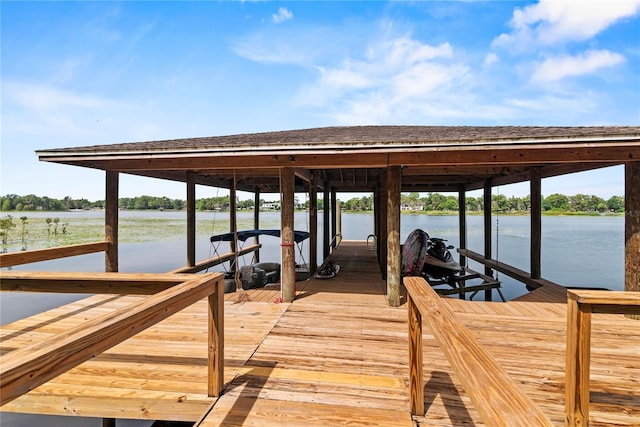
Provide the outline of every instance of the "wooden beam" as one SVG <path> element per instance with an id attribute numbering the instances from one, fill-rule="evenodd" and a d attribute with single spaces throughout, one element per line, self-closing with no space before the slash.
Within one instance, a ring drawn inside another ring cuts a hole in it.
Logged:
<path id="1" fill-rule="evenodd" d="M 485 425 L 498 427 L 509 426 L 552 426 L 553 424 L 548 418 L 522 390 L 490 353 L 480 344 L 466 327 L 456 320 L 454 313 L 440 298 L 432 288 L 422 277 L 405 277 L 404 282 L 408 295 L 413 301 L 417 310 L 426 318 L 430 325 L 430 330 L 474 405 Z M 417 371 L 412 366 L 410 371 Z M 412 407 L 419 405 L 417 401 Z"/>
<path id="2" fill-rule="evenodd" d="M 252 252 L 257 253 L 261 247 L 260 243 L 246 246 L 242 249 L 237 251 L 237 254 L 233 252 L 228 252 L 224 254 L 198 262 L 193 266 L 180 267 L 169 272 L 172 273 L 197 273 L 199 272 L 228 261 L 232 261 L 239 257 Z"/>
<path id="3" fill-rule="evenodd" d="M 194 266 L 196 262 L 196 193 L 195 174 L 192 172 L 188 172 L 187 177 L 186 192 L 187 198 L 186 202 L 187 228 L 187 266 Z"/>
<path id="4" fill-rule="evenodd" d="M 238 246 L 237 235 L 237 201 L 236 182 L 235 175 L 231 180 L 229 200 L 230 204 L 229 208 L 230 232 L 234 234 L 234 238 L 229 242 L 230 250 L 234 255 L 237 251 Z M 237 259 L 237 255 L 230 262 L 230 272 L 234 273 L 238 270 Z M 236 284 L 237 290 L 241 289 L 241 283 L 236 279 Z"/>
<path id="5" fill-rule="evenodd" d="M 330 197 L 330 189 L 329 185 L 325 181 L 323 192 L 323 260 L 327 259 L 330 253 L 330 244 L 331 240 L 330 233 L 330 208 L 331 204 Z"/>
<path id="6" fill-rule="evenodd" d="M 260 229 L 260 190 L 255 188 L 254 197 L 254 212 L 253 225 L 254 229 Z M 256 264 L 260 262 L 260 250 L 254 252 L 253 260 Z M 260 245 L 259 235 L 254 236 L 254 245 Z"/>
<path id="7" fill-rule="evenodd" d="M 78 272 L 51 272 L 4 270 L 0 272 L 0 290 L 6 291 L 59 293 L 116 294 L 153 294 L 191 279 L 193 275 L 166 273 L 162 274 L 150 273 L 116 273 L 108 272 L 104 273 L 94 272 L 90 273 Z"/>
<path id="8" fill-rule="evenodd" d="M 464 188 L 460 188 L 458 192 L 458 198 L 459 234 L 459 248 L 466 249 L 467 245 L 466 207 L 466 193 Z M 459 263 L 462 267 L 466 265 L 466 257 L 460 253 L 459 259 Z"/>
<path id="9" fill-rule="evenodd" d="M 309 169 L 299 168 L 295 168 L 294 173 L 295 171 L 295 176 L 298 177 L 304 181 L 308 183 L 310 182 L 312 178 L 311 177 L 312 173 Z"/>
<path id="10" fill-rule="evenodd" d="M 412 297 L 408 293 L 407 300 L 408 321 L 409 329 L 409 392 L 410 408 L 411 414 L 419 416 L 424 416 L 425 412 L 424 391 L 423 356 L 422 333 L 422 316 Z"/>
<path id="11" fill-rule="evenodd" d="M 409 149 L 402 147 L 376 147 L 375 152 L 370 148 L 350 147 L 349 151 L 339 148 L 325 148 L 315 147 L 300 149 L 284 149 L 277 151 L 270 147 L 269 152 L 262 155 L 255 150 L 244 152 L 228 152 L 221 150 L 199 153 L 188 152 L 182 153 L 150 152 L 117 155 L 112 153 L 104 155 L 74 153 L 70 155 L 39 153 L 39 160 L 85 166 L 107 170 L 133 171 L 140 170 L 195 170 L 206 164 L 209 168 L 276 168 L 283 167 L 306 168 L 337 168 L 385 167 L 389 165 L 419 166 L 424 165 L 534 165 L 556 163 L 616 163 L 640 158 L 640 142 L 630 138 L 623 141 L 613 141 L 563 142 L 543 141 L 539 143 L 513 144 L 483 144 L 446 146 L 442 144 L 426 145 Z"/>
<path id="12" fill-rule="evenodd" d="M 106 175 L 105 206 L 105 240 L 110 243 L 105 252 L 105 272 L 118 272 L 118 206 L 119 182 L 119 176 L 118 172 L 107 170 Z"/>
<path id="13" fill-rule="evenodd" d="M 335 238 L 337 234 L 337 195 L 335 187 L 331 187 L 331 240 L 332 244 L 330 246 L 330 250 L 333 251 L 336 247 L 336 242 Z"/>
<path id="14" fill-rule="evenodd" d="M 542 204 L 541 181 L 540 172 L 539 168 L 532 168 L 530 180 L 530 200 L 531 204 L 530 217 L 530 264 L 531 278 L 538 279 L 541 277 L 542 227 L 542 223 L 541 219 L 542 213 Z"/>
<path id="15" fill-rule="evenodd" d="M 492 216 L 492 185 L 491 180 L 485 180 L 483 197 L 484 235 L 484 259 L 492 259 L 492 222 L 491 224 Z M 491 268 L 485 263 L 485 275 L 492 276 Z"/>
<path id="16" fill-rule="evenodd" d="M 387 171 L 386 168 L 380 171 L 380 195 L 379 200 L 380 214 L 379 225 L 380 223 L 379 240 L 378 245 L 380 249 L 379 257 L 380 271 L 381 271 L 383 280 L 387 280 L 387 264 L 388 242 L 388 236 L 387 229 L 388 225 L 387 196 Z"/>
<path id="17" fill-rule="evenodd" d="M 309 251 L 309 271 L 312 276 L 315 273 L 317 268 L 317 263 L 318 229 L 317 225 L 318 221 L 317 208 L 317 174 L 312 171 L 309 183 L 309 230 L 310 234 Z"/>
<path id="18" fill-rule="evenodd" d="M 293 168 L 282 168 L 281 173 L 281 246 L 282 260 L 281 267 L 282 271 L 281 278 L 281 290 L 283 302 L 291 302 L 295 299 L 296 293 L 295 285 L 296 279 L 294 241 L 294 186 L 295 177 Z"/>
<path id="19" fill-rule="evenodd" d="M 543 278 L 536 279 L 532 278 L 530 274 L 516 267 L 491 259 L 486 259 L 485 256 L 468 249 L 458 249 L 459 253 L 475 261 L 485 265 L 485 269 L 492 269 L 511 277 L 527 285 L 532 289 L 536 289 L 546 285 L 555 286 L 564 288 L 563 286 Z"/>
<path id="20" fill-rule="evenodd" d="M 210 273 L 205 275 L 191 276 L 190 280 L 158 293 L 138 302 L 84 323 L 56 336 L 38 341 L 31 345 L 12 352 L 4 356 L 0 367 L 1 405 L 11 401 L 25 393 L 131 337 L 196 302 L 214 293 L 221 287 L 216 284 L 223 281 L 223 275 L 219 273 Z"/>
<path id="21" fill-rule="evenodd" d="M 392 166 L 387 169 L 387 189 L 386 193 L 387 209 L 387 301 L 390 306 L 397 307 L 401 305 L 401 274 L 400 233 L 400 198 L 401 176 L 401 168 L 398 166 Z"/>
<path id="22" fill-rule="evenodd" d="M 630 291 L 640 291 L 640 161 L 636 161 L 626 163 L 625 168 L 625 290 Z M 640 316 L 634 316 L 634 318 L 640 320 Z"/>
<path id="23" fill-rule="evenodd" d="M 82 255 L 92 253 L 107 251 L 110 245 L 108 241 L 97 242 L 64 246 L 52 248 L 25 251 L 4 253 L 0 254 L 0 267 L 4 268 L 31 263 Z"/>
<path id="24" fill-rule="evenodd" d="M 208 299 L 208 367 L 207 385 L 208 396 L 213 397 L 217 397 L 221 395 L 224 387 L 224 280 L 220 279 L 216 282 L 215 292 L 209 294 Z"/>

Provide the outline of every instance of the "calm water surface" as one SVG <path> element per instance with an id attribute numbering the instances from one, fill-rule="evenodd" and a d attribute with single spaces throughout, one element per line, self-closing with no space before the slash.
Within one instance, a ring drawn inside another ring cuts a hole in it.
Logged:
<path id="1" fill-rule="evenodd" d="M 607 288 L 618 291 L 624 289 L 624 217 L 567 217 L 542 217 L 542 277 L 564 285 Z M 132 243 L 120 245 L 119 264 L 120 272 L 165 272 L 186 264 L 186 239 L 181 237 L 152 243 Z M 530 218 L 522 216 L 501 216 L 492 218 L 493 258 L 529 272 Z M 0 323 L 4 324 L 60 305 L 84 297 L 79 295 L 1 293 L 0 300 Z M 415 229 L 420 227 L 432 236 L 447 239 L 455 248 L 459 246 L 457 216 L 401 215 L 401 242 Z M 104 253 L 99 253 L 14 267 L 21 270 L 60 271 L 104 271 Z M 54 417 L 0 413 L 0 426 L 15 427 L 40 425 L 61 426 L 101 426 L 101 420 L 84 418 Z M 373 231 L 373 214 L 342 214 L 342 232 L 344 240 L 365 240 Z M 228 213 L 197 213 L 198 220 L 204 219 L 211 222 L 211 227 L 200 227 L 197 231 L 198 240 L 196 250 L 196 258 L 201 261 L 215 254 L 209 240 L 216 222 L 228 221 Z M 483 216 L 467 216 L 468 249 L 483 253 Z M 262 237 L 261 261 L 278 261 L 280 256 L 279 238 Z M 505 297 L 509 300 L 527 292 L 523 285 L 504 275 L 499 275 Z M 185 212 L 121 212 L 121 217 L 169 218 L 186 220 Z M 261 228 L 279 228 L 278 213 L 261 213 Z M 301 230 L 309 230 L 307 213 L 299 212 L 295 216 L 295 228 Z M 104 216 L 103 212 L 64 212 L 65 217 Z M 297 262 L 306 262 L 309 257 L 308 240 L 297 255 Z M 147 421 L 118 421 L 118 426 L 139 427 L 150 425 Z M 319 214 L 319 243 L 318 254 L 322 256 L 322 222 Z M 239 221 L 250 221 L 253 213 L 239 213 Z M 251 263 L 251 258 L 247 255 L 240 265 Z M 470 267 L 480 271 L 481 266 L 471 262 Z M 223 271 L 225 266 L 217 266 L 215 271 Z M 52 213 L 41 213 L 42 217 L 50 217 Z M 225 253 L 229 247 L 222 247 L 219 252 Z"/>

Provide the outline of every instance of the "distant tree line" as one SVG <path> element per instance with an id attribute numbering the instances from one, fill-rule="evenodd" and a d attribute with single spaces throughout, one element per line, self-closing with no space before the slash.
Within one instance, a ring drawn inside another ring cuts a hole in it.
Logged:
<path id="1" fill-rule="evenodd" d="M 58 211 L 103 209 L 105 205 L 104 199 L 92 202 L 86 199 L 74 199 L 68 196 L 61 200 L 33 195 L 20 196 L 13 193 L 0 197 L 0 206 L 2 211 Z M 160 197 L 143 195 L 136 197 L 129 197 L 119 198 L 118 205 L 120 209 L 133 210 L 183 210 L 186 206 L 186 201 L 178 199 L 171 199 L 167 197 Z M 201 211 L 214 210 L 229 210 L 230 204 L 229 195 L 226 196 L 196 199 L 196 209 Z M 249 199 L 242 201 L 237 201 L 236 205 L 239 210 L 254 209 L 254 199 Z M 266 203 L 262 199 L 260 203 Z"/>
<path id="2" fill-rule="evenodd" d="M 103 200 L 92 202 L 86 199 L 74 199 L 68 196 L 61 200 L 31 195 L 21 196 L 11 194 L 0 197 L 0 204 L 2 211 L 57 211 L 103 209 L 105 204 Z M 612 212 L 617 213 L 624 212 L 624 196 L 613 196 L 607 200 L 594 195 L 579 194 L 571 196 L 553 194 L 542 198 L 542 210 L 550 212 Z M 401 194 L 401 210 L 406 211 L 443 211 L 458 211 L 458 197 L 454 195 L 445 195 L 437 193 L 430 193 L 421 198 L 418 192 Z M 143 195 L 136 197 L 119 199 L 119 208 L 130 210 L 183 210 L 187 202 L 179 199 Z M 531 205 L 530 196 L 519 197 L 500 195 L 492 195 L 492 210 L 499 212 L 529 212 Z M 229 196 L 196 199 L 196 210 L 209 211 L 215 210 L 228 211 L 230 206 Z M 343 211 L 373 211 L 373 195 L 353 198 L 341 203 Z M 466 198 L 466 210 L 470 212 L 481 212 L 484 206 L 483 196 Z M 238 210 L 249 210 L 254 208 L 254 199 L 247 199 L 236 203 Z M 307 209 L 310 201 L 301 202 L 296 198 L 296 208 Z M 318 209 L 323 209 L 323 198 L 318 198 Z M 267 202 L 261 199 L 261 206 Z"/>
<path id="3" fill-rule="evenodd" d="M 542 210 L 549 212 L 590 212 L 597 213 L 612 212 L 617 213 L 624 212 L 624 196 L 613 196 L 607 200 L 594 195 L 579 194 L 572 196 L 568 196 L 560 194 L 553 194 L 542 198 Z M 458 195 L 444 195 L 437 193 L 428 193 L 426 197 L 420 197 L 419 193 L 402 193 L 401 198 L 401 210 L 412 212 L 427 211 L 431 212 L 438 211 L 458 211 Z M 492 195 L 492 211 L 503 212 L 530 212 L 531 204 L 530 196 L 519 197 L 500 195 Z M 341 203 L 344 211 L 369 211 L 373 209 L 373 196 L 364 196 L 359 198 L 353 198 Z M 484 207 L 484 197 L 465 197 L 466 211 L 473 212 L 482 212 Z"/>

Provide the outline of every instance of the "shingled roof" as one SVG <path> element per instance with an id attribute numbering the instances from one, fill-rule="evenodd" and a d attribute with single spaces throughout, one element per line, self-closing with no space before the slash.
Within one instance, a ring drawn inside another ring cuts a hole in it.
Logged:
<path id="1" fill-rule="evenodd" d="M 66 152 L 88 153 L 159 151 L 179 151 L 229 149 L 272 149 L 276 147 L 308 147 L 313 148 L 363 146 L 421 146 L 518 143 L 549 141 L 581 141 L 640 137 L 640 127 L 608 126 L 580 127 L 503 126 L 350 126 L 348 127 L 331 127 L 244 134 L 124 143 L 43 150 L 38 153 Z"/>
<path id="2" fill-rule="evenodd" d="M 40 160 L 129 173 L 139 175 L 186 182 L 188 176 L 199 184 L 228 188 L 231 177 L 235 177 L 238 189 L 248 191 L 278 192 L 280 167 L 293 167 L 301 178 L 308 177 L 312 171 L 318 176 L 322 186 L 330 186 L 338 191 L 369 191 L 377 184 L 382 170 L 393 165 L 403 167 L 402 191 L 456 191 L 461 188 L 472 189 L 481 188 L 487 178 L 503 184 L 526 180 L 532 167 L 538 168 L 542 177 L 552 176 L 640 160 L 640 127 L 610 126 L 582 127 L 497 126 L 352 126 L 309 129 L 89 146 L 42 150 L 37 152 Z"/>

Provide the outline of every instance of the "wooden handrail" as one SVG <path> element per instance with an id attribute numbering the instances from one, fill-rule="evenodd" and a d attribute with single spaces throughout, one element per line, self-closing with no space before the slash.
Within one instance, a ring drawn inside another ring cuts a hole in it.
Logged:
<path id="1" fill-rule="evenodd" d="M 518 268 L 493 259 L 484 258 L 484 256 L 468 249 L 458 248 L 457 252 L 461 255 L 500 272 L 517 280 L 518 281 L 527 285 L 534 289 L 539 288 L 545 285 L 549 285 L 562 286 L 543 278 L 536 279 L 531 277 L 531 274 Z"/>
<path id="2" fill-rule="evenodd" d="M 198 263 L 194 266 L 190 266 L 180 267 L 176 269 L 170 271 L 170 273 L 196 273 L 211 267 L 217 265 L 221 264 L 227 261 L 233 260 L 237 255 L 233 252 L 227 252 L 217 257 L 208 259 Z M 260 244 L 252 244 L 238 251 L 237 256 L 242 256 L 251 252 L 254 252 L 260 249 L 262 245 Z"/>
<path id="3" fill-rule="evenodd" d="M 195 276 L 189 275 L 190 279 L 138 302 L 132 304 L 79 325 L 66 332 L 3 355 L 0 370 L 0 406 L 4 404 L 116 345 L 205 297 L 209 298 L 209 337 L 208 392 L 210 396 L 219 396 L 223 386 L 224 337 L 223 330 L 223 301 L 224 297 L 223 276 L 220 272 Z M 117 282 L 119 273 L 111 273 L 113 282 Z"/>
<path id="4" fill-rule="evenodd" d="M 106 251 L 111 243 L 108 241 L 100 241 L 98 242 L 72 245 L 43 249 L 5 253 L 0 254 L 0 267 L 8 267 L 31 263 L 51 260 L 68 257 Z"/>
<path id="5" fill-rule="evenodd" d="M 483 422 L 488 426 L 553 426 L 549 419 L 520 388 L 517 384 L 483 346 L 479 344 L 469 330 L 456 320 L 452 311 L 440 298 L 427 282 L 422 277 L 404 277 L 404 283 L 407 293 L 409 323 L 410 405 L 413 415 L 424 415 L 424 391 L 422 349 L 422 316 L 426 317 L 430 324 L 432 333 L 482 418 Z"/>
<path id="6" fill-rule="evenodd" d="M 565 400 L 565 426 L 585 426 L 589 424 L 589 391 L 590 359 L 591 313 L 625 314 L 640 314 L 640 292 L 618 291 L 567 290 L 567 325 L 566 348 L 566 377 Z"/>
<path id="7" fill-rule="evenodd" d="M 36 292 L 69 293 L 110 294 L 153 294 L 193 278 L 192 274 L 123 273 L 119 273 L 114 277 L 114 273 L 94 272 L 89 273 L 83 272 L 60 272 L 6 271 L 2 270 L 0 274 L 0 291 Z"/>

